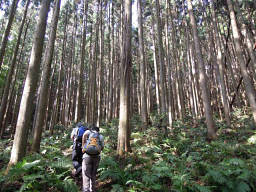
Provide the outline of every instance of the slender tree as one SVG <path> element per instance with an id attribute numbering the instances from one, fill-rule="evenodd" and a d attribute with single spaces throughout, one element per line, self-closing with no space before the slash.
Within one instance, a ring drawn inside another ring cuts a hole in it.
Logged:
<path id="1" fill-rule="evenodd" d="M 6 111 L 7 101 L 10 89 L 11 81 L 13 77 L 14 72 L 17 64 L 17 57 L 22 35 L 24 25 L 26 20 L 28 7 L 30 3 L 30 0 L 28 0 L 25 7 L 24 13 L 21 24 L 19 30 L 19 32 L 15 48 L 13 54 L 9 71 L 8 72 L 7 78 L 1 102 L 0 113 L 0 136 L 2 137 L 5 128 L 3 124 L 4 114 L 5 116 Z"/>
<path id="2" fill-rule="evenodd" d="M 52 27 L 49 42 L 47 48 L 47 52 L 46 52 L 43 64 L 43 74 L 40 87 L 40 91 L 39 98 L 38 107 L 37 113 L 35 117 L 36 118 L 35 122 L 34 133 L 33 137 L 32 148 L 31 150 L 35 152 L 39 152 L 43 125 L 44 125 L 44 121 L 46 116 L 47 100 L 48 96 L 51 70 L 51 66 L 53 55 L 56 36 L 57 27 L 59 16 L 61 0 L 57 0 L 55 1 L 55 5 L 54 14 L 52 20 Z"/>
<path id="3" fill-rule="evenodd" d="M 228 126 L 231 126 L 230 113 L 230 111 L 228 103 L 227 93 L 225 84 L 224 79 L 224 66 L 222 60 L 222 56 L 220 39 L 218 33 L 217 22 L 216 18 L 217 19 L 215 12 L 215 10 L 212 1 L 211 7 L 213 19 L 214 31 L 216 41 L 217 51 L 217 72 L 219 75 L 219 83 L 221 95 L 221 97 L 224 109 L 225 119 Z"/>
<path id="4" fill-rule="evenodd" d="M 161 113 L 166 113 L 166 97 L 165 82 L 164 65 L 164 53 L 163 49 L 162 32 L 162 27 L 160 15 L 160 9 L 159 0 L 155 0 L 156 8 L 156 14 L 157 32 L 158 52 L 159 59 L 160 77 L 160 87 L 161 109 Z"/>
<path id="5" fill-rule="evenodd" d="M 206 78 L 204 62 L 202 56 L 202 55 L 199 38 L 198 35 L 197 28 L 192 5 L 191 0 L 187 0 L 188 6 L 189 15 L 192 28 L 196 54 L 198 60 L 199 70 L 199 79 L 200 87 L 202 92 L 202 96 L 204 111 L 206 119 L 207 129 L 208 133 L 208 137 L 209 139 L 213 139 L 216 138 L 216 133 L 215 124 L 213 120 L 211 104 L 210 103 L 209 92 L 208 94 L 209 89 L 207 87 L 207 82 Z"/>
<path id="6" fill-rule="evenodd" d="M 147 126 L 148 122 L 147 111 L 147 105 L 146 100 L 147 102 L 145 83 L 145 76 L 146 78 L 145 69 L 145 56 L 144 51 L 143 28 L 142 15 L 142 11 L 141 0 L 138 0 L 137 2 L 138 16 L 138 28 L 139 44 L 140 62 L 140 77 L 139 81 L 140 87 L 140 95 L 141 111 L 142 119 L 144 126 Z"/>
<path id="7" fill-rule="evenodd" d="M 247 69 L 243 56 L 243 52 L 241 42 L 240 43 L 241 39 L 239 29 L 238 27 L 236 18 L 233 5 L 231 0 L 227 0 L 228 7 L 231 21 L 232 32 L 233 34 L 235 46 L 235 48 L 241 71 L 242 76 L 243 76 L 246 93 L 252 112 L 254 120 L 255 124 L 256 122 L 256 98 L 255 89 L 247 71 Z"/>
<path id="8" fill-rule="evenodd" d="M 75 121 L 79 121 L 81 118 L 81 108 L 83 96 L 83 83 L 84 71 L 85 65 L 84 67 L 85 53 L 86 40 L 87 24 L 87 17 L 88 3 L 89 2 L 84 0 L 84 4 L 83 21 L 82 38 L 81 56 L 81 60 L 78 67 L 78 86 L 77 93 L 76 106 L 75 117 Z"/>
<path id="9" fill-rule="evenodd" d="M 13 0 L 11 7 L 9 16 L 6 28 L 4 32 L 4 37 L 3 35 L 0 51 L 0 69 L 1 71 L 1 67 L 3 62 L 4 57 L 7 44 L 8 40 L 8 39 L 10 32 L 12 26 L 16 11 L 19 0 Z"/>
<path id="10" fill-rule="evenodd" d="M 131 57 L 131 26 L 132 22 L 131 1 L 129 0 L 124 0 L 124 8 L 123 25 L 122 46 L 121 63 L 120 96 L 120 106 L 119 119 L 118 142 L 117 151 L 119 156 L 123 156 L 125 152 L 129 152 L 130 150 L 130 100 L 129 102 L 130 96 L 130 88 L 131 66 L 132 62 Z"/>
<path id="11" fill-rule="evenodd" d="M 40 74 L 40 63 L 43 49 L 44 39 L 47 21 L 48 13 L 50 6 L 51 0 L 44 0 L 41 4 L 38 21 L 34 35 L 34 40 L 31 54 L 29 64 L 28 70 L 22 97 L 21 102 L 17 123 L 11 155 L 8 168 L 9 167 L 21 160 L 25 155 L 26 151 L 27 141 L 29 126 L 32 114 L 32 105 L 30 102 L 34 100 L 35 92 L 36 92 L 36 88 Z"/>

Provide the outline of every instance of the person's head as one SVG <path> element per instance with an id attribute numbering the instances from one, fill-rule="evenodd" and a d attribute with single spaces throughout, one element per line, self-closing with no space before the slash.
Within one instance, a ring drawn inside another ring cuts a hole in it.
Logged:
<path id="1" fill-rule="evenodd" d="M 99 127 L 95 126 L 93 126 L 91 130 L 94 131 L 99 132 Z"/>
<path id="2" fill-rule="evenodd" d="M 78 122 L 76 126 L 79 127 L 83 126 L 83 123 L 82 122 Z"/>

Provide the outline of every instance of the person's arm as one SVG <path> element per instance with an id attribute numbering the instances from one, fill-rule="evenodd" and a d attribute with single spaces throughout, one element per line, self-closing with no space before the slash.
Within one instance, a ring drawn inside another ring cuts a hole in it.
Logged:
<path id="1" fill-rule="evenodd" d="M 100 137 L 101 150 L 105 149 L 104 148 L 104 138 L 101 134 Z"/>
<path id="2" fill-rule="evenodd" d="M 77 131 L 76 127 L 75 129 L 74 127 L 71 134 L 71 138 L 73 142 L 74 140 L 75 134 Z"/>

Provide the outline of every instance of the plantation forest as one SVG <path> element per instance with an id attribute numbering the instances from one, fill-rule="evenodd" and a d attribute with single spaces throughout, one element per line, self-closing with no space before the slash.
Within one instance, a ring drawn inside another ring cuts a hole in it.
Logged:
<path id="1" fill-rule="evenodd" d="M 105 147 L 102 153 L 97 175 L 96 189 L 100 192 L 247 192 L 256 192 L 256 0 L 0 0 L 0 192 L 24 191 L 35 192 L 78 192 L 82 190 L 82 177 L 74 177 L 72 173 L 73 167 L 71 158 L 72 148 L 71 132 L 79 121 L 89 126 L 98 126 L 104 138 Z"/>

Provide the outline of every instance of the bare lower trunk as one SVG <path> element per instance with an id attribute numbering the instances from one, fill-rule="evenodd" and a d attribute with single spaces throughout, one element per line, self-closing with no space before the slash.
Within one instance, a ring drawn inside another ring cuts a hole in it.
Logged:
<path id="1" fill-rule="evenodd" d="M 42 2 L 39 15 L 39 19 L 37 25 L 34 37 L 34 41 L 31 54 L 28 71 L 26 79 L 19 112 L 14 140 L 10 160 L 9 165 L 15 164 L 19 161 L 25 156 L 27 143 L 28 131 L 32 113 L 32 107 L 31 100 L 33 102 L 36 91 L 36 87 L 38 82 L 38 78 L 40 73 L 40 62 L 42 54 L 45 33 L 47 21 L 48 12 L 50 7 L 50 0 L 46 0 Z"/>
<path id="2" fill-rule="evenodd" d="M 43 75 L 40 88 L 39 100 L 38 107 L 35 124 L 34 131 L 32 146 L 31 150 L 35 152 L 39 152 L 42 132 L 46 115 L 47 100 L 48 96 L 50 79 L 51 67 L 52 60 L 56 35 L 58 21 L 60 8 L 61 0 L 56 0 L 55 10 L 54 13 L 51 32 L 48 46 L 47 51 L 45 55 L 43 70 Z"/>
<path id="3" fill-rule="evenodd" d="M 147 101 L 145 85 L 145 80 L 146 82 L 145 75 L 145 62 L 144 47 L 143 32 L 142 13 L 141 0 L 138 0 L 138 5 L 137 3 L 138 9 L 138 18 L 139 28 L 138 32 L 139 38 L 139 44 L 140 62 L 140 74 L 139 78 L 140 90 L 140 100 L 141 108 L 140 106 L 141 111 L 142 119 L 144 126 L 147 126 L 148 122 L 147 111 L 147 106 L 146 101 Z"/>
<path id="4" fill-rule="evenodd" d="M 224 109 L 225 118 L 226 122 L 229 127 L 231 126 L 230 113 L 230 111 L 228 103 L 227 93 L 225 84 L 224 79 L 224 66 L 222 60 L 222 56 L 220 40 L 218 33 L 217 22 L 214 8 L 212 3 L 211 7 L 213 16 L 214 32 L 216 41 L 217 51 L 217 75 L 219 75 L 219 83 L 221 95 L 221 98 Z"/>
<path id="5" fill-rule="evenodd" d="M 122 61 L 121 66 L 121 70 L 120 93 L 120 109 L 119 120 L 118 141 L 117 152 L 119 156 L 123 156 L 125 152 L 129 152 L 130 150 L 130 112 L 129 114 L 130 108 L 130 84 L 131 66 L 132 62 L 131 57 L 131 23 L 132 18 L 131 7 L 131 1 L 129 0 L 125 0 L 124 3 L 124 10 L 125 8 L 124 17 L 124 28 L 122 38 L 122 43 L 123 49 L 121 57 Z"/>

